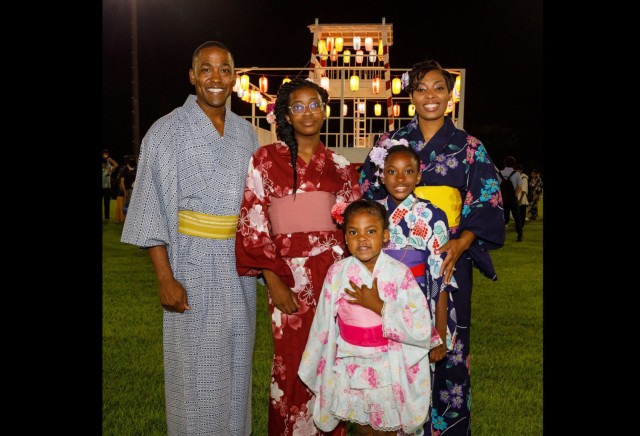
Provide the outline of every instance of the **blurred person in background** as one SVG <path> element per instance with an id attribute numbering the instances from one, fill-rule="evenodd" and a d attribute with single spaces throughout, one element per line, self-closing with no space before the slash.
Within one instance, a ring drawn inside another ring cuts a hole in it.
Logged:
<path id="1" fill-rule="evenodd" d="M 532 169 L 530 178 L 529 183 L 529 187 L 528 192 L 530 197 L 529 202 L 529 216 L 531 220 L 538 220 L 538 202 L 542 199 L 543 193 L 543 183 L 540 177 L 540 171 L 537 169 Z"/>
<path id="2" fill-rule="evenodd" d="M 110 220 L 110 204 L 112 196 L 111 175 L 118 167 L 118 163 L 108 155 L 108 150 L 103 150 L 101 162 L 102 170 L 102 193 L 104 213 L 104 220 Z"/>
<path id="3" fill-rule="evenodd" d="M 515 164 L 514 169 L 520 173 L 522 181 L 520 188 L 516 193 L 519 203 L 519 213 L 522 224 L 523 227 L 527 219 L 527 207 L 529 203 L 528 196 L 528 191 L 529 177 L 524 171 L 523 164 Z"/>

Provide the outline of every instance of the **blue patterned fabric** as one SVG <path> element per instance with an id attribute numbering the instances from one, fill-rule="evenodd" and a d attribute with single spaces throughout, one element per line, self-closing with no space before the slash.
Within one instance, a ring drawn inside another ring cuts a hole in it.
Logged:
<path id="1" fill-rule="evenodd" d="M 234 239 L 217 239 L 201 238 L 178 233 L 178 210 L 188 210 L 215 215 L 238 215 L 250 157 L 259 146 L 255 130 L 248 122 L 227 109 L 223 137 L 219 135 L 211 122 L 197 104 L 195 95 L 190 95 L 182 106 L 156 121 L 142 140 L 138 171 L 121 241 L 143 247 L 166 245 L 174 276 L 185 287 L 191 309 L 182 314 L 165 311 L 163 317 L 163 338 L 167 427 L 169 435 L 249 435 L 251 431 L 251 373 L 256 319 L 256 278 L 237 276 Z"/>
<path id="2" fill-rule="evenodd" d="M 363 197 L 378 200 L 387 196 L 386 190 L 376 175 L 378 169 L 370 159 L 371 153 L 377 153 L 376 149 L 389 143 L 388 138 L 396 140 L 406 139 L 411 147 L 417 151 L 422 161 L 420 186 L 451 186 L 460 190 L 463 202 L 459 227 L 450 227 L 450 239 L 457 239 L 465 229 L 473 232 L 477 237 L 469 249 L 457 260 L 455 277 L 458 285 L 458 291 L 452 293 L 457 315 L 457 339 L 453 349 L 443 360 L 437 363 L 434 376 L 432 417 L 425 429 L 426 434 L 446 430 L 447 436 L 466 435 L 470 430 L 471 390 L 470 373 L 470 351 L 469 332 L 471 321 L 471 301 L 473 266 L 478 267 L 481 273 L 494 280 L 498 279 L 487 250 L 503 247 L 505 234 L 502 202 L 495 167 L 486 150 L 480 141 L 463 130 L 457 129 L 449 117 L 444 117 L 444 126 L 427 142 L 419 128 L 417 114 L 410 123 L 394 131 L 383 134 L 364 162 L 360 179 Z"/>

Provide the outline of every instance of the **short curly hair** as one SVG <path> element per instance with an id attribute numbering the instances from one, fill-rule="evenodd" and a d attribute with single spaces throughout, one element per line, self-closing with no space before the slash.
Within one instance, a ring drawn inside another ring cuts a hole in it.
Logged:
<path id="1" fill-rule="evenodd" d="M 409 82 L 405 90 L 408 94 L 412 94 L 414 90 L 418 87 L 423 77 L 429 72 L 433 70 L 439 71 L 443 75 L 448 92 L 452 91 L 455 83 L 455 79 L 451 73 L 443 68 L 441 66 L 437 61 L 427 59 L 427 60 L 414 64 L 412 68 L 409 72 Z"/>

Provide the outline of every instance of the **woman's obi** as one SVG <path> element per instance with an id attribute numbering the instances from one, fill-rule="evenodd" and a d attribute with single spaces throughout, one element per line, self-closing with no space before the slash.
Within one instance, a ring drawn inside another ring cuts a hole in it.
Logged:
<path id="1" fill-rule="evenodd" d="M 459 226 L 460 222 L 460 217 L 463 203 L 460 191 L 456 188 L 448 186 L 417 186 L 414 190 L 414 194 L 419 198 L 428 200 L 446 213 L 449 227 L 451 228 Z"/>

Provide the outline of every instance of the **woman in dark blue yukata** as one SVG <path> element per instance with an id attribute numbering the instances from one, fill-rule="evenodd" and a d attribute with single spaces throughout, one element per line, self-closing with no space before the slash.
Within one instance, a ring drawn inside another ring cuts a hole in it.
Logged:
<path id="1" fill-rule="evenodd" d="M 470 416 L 471 412 L 470 352 L 471 298 L 473 269 L 474 264 L 483 275 L 493 280 L 498 279 L 487 250 L 503 247 L 505 233 L 502 200 L 494 165 L 480 140 L 457 128 L 450 117 L 444 116 L 448 101 L 452 99 L 454 77 L 433 60 L 427 60 L 414 65 L 409 72 L 403 74 L 403 87 L 416 107 L 416 115 L 407 125 L 382 135 L 365 160 L 360 178 L 363 197 L 378 200 L 388 195 L 380 180 L 381 172 L 375 163 L 382 147 L 388 147 L 404 139 L 417 151 L 421 159 L 421 181 L 414 191 L 417 197 L 428 199 L 446 212 L 452 238 L 439 249 L 447 254 L 442 266 L 446 283 L 450 283 L 454 271 L 459 290 L 453 294 L 457 320 L 457 338 L 452 350 L 436 365 L 432 398 L 433 403 L 431 419 L 425 424 L 425 434 L 439 435 L 446 432 L 446 436 L 467 435 L 471 432 Z"/>

